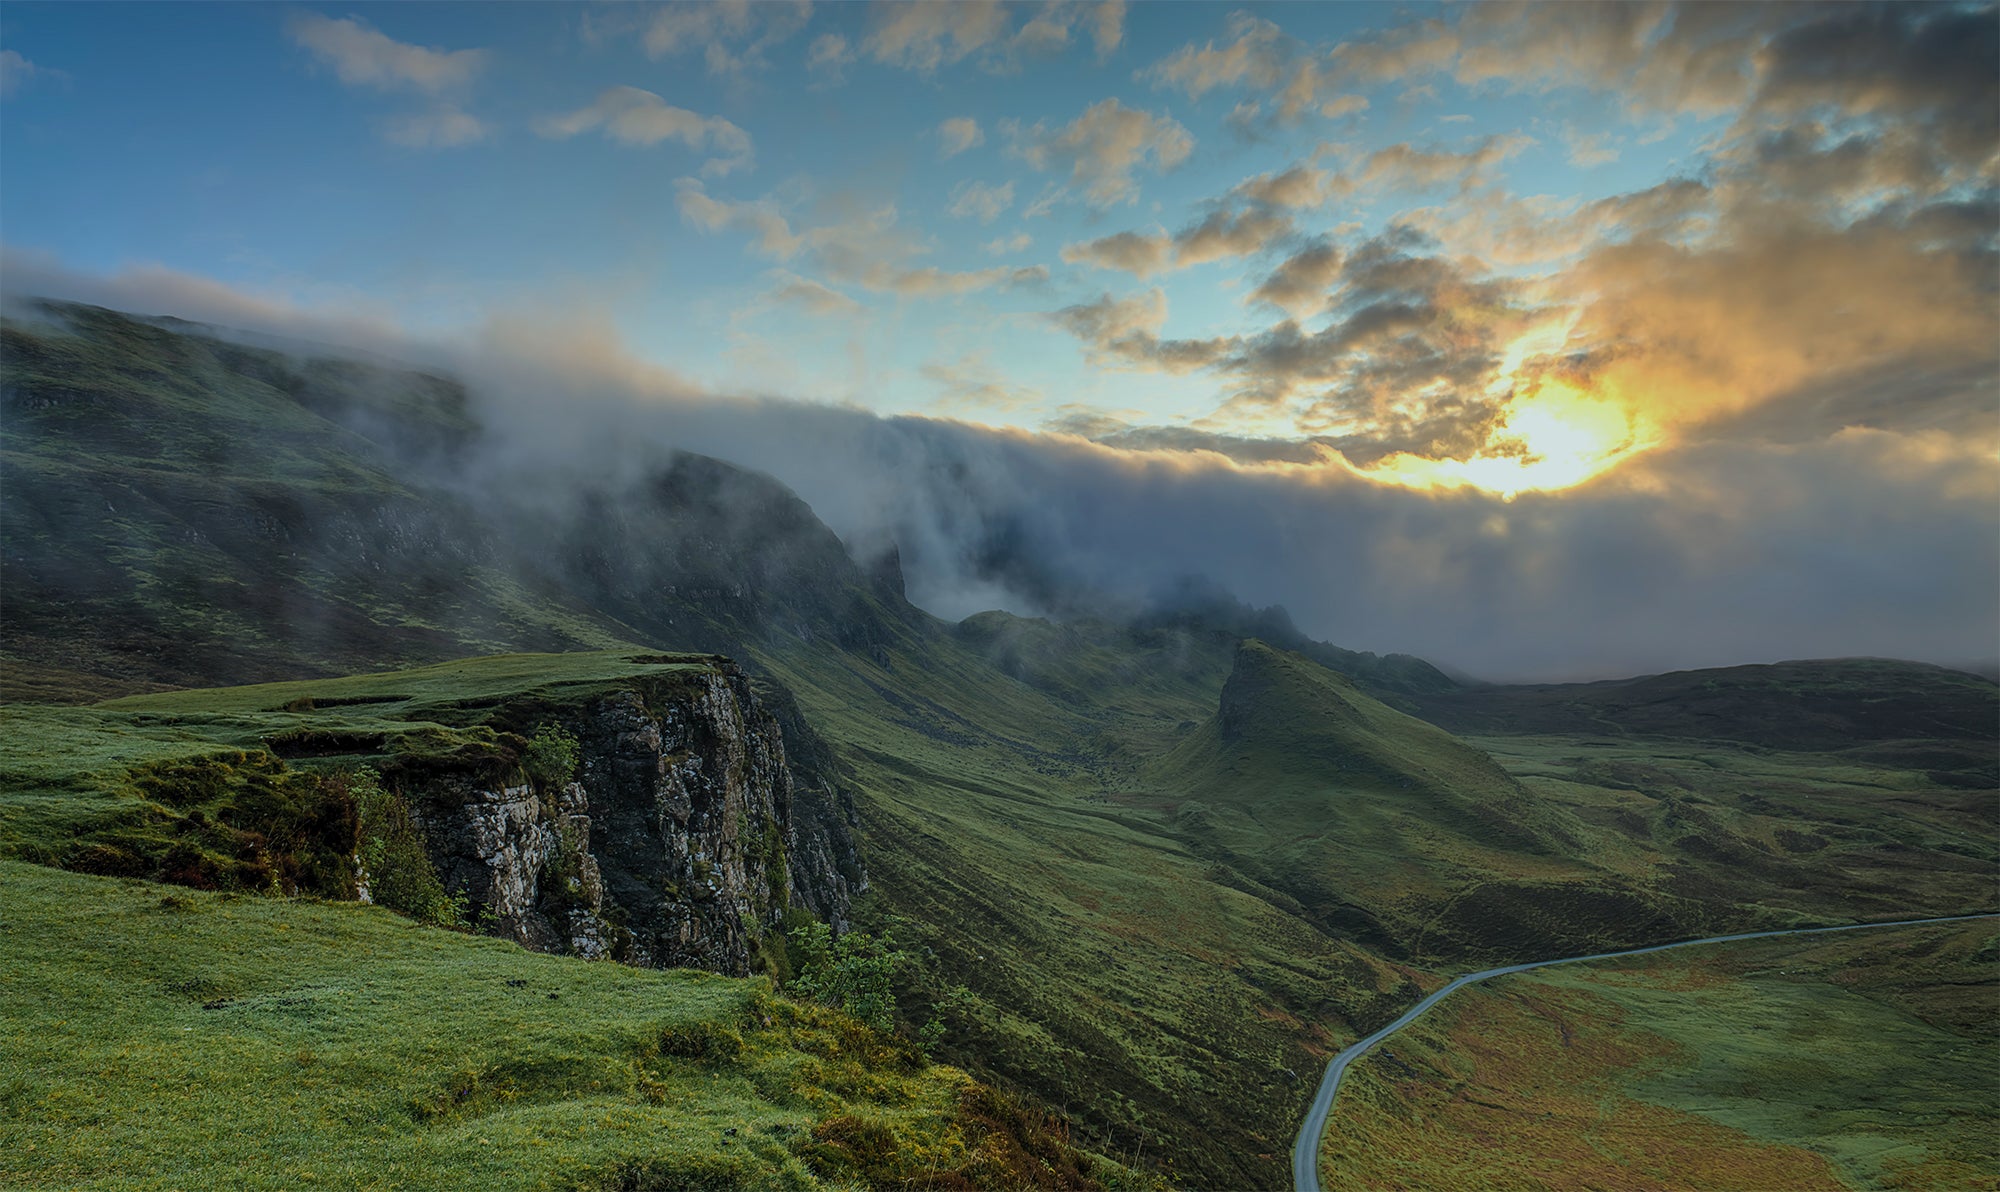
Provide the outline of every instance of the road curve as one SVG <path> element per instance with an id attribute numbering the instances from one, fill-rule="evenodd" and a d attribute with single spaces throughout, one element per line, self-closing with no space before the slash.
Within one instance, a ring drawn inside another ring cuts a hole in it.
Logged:
<path id="1" fill-rule="evenodd" d="M 1783 929 L 1704 938 L 1626 950 L 1511 965 L 1460 976 L 1427 997 L 1392 1022 L 1341 1051 L 1330 1062 L 1298 1136 L 1293 1153 L 1294 1192 L 1321 1192 L 1317 1166 L 1318 1147 L 1343 1075 L 1347 1067 L 1392 1034 L 1411 1023 L 1457 989 L 1489 978 L 1551 966 L 1646 954 L 1684 947 L 1785 936 L 1935 924 L 2000 917 L 2000 911 L 1977 914 L 1811 928 Z"/>

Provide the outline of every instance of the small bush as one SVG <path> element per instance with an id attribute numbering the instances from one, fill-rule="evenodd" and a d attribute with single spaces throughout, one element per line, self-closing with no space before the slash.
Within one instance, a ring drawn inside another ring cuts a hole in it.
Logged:
<path id="1" fill-rule="evenodd" d="M 574 736 L 557 724 L 543 723 L 529 740 L 523 755 L 523 764 L 532 783 L 543 788 L 560 787 L 574 777 L 580 761 L 580 744 Z"/>
<path id="2" fill-rule="evenodd" d="M 791 929 L 786 951 L 794 973 L 786 992 L 844 1011 L 881 1032 L 893 1031 L 896 1005 L 890 981 L 907 957 L 866 933 L 850 932 L 835 939 L 828 924 L 815 921 Z"/>
<path id="3" fill-rule="evenodd" d="M 369 881 L 372 902 L 418 921 L 446 927 L 462 927 L 466 919 L 466 899 L 446 893 L 428 854 L 408 804 L 400 795 L 383 789 L 374 771 L 363 768 L 348 778 L 360 810 L 360 857 Z"/>

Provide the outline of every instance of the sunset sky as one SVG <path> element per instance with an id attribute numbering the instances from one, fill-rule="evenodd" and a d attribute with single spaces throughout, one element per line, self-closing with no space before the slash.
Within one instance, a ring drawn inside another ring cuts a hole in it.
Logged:
<path id="1" fill-rule="evenodd" d="M 1132 477 L 1194 478 L 1152 499 L 1168 509 L 1210 482 L 1259 496 L 1188 554 L 1254 539 L 1266 554 L 1229 564 L 1245 598 L 1286 601 L 1309 629 L 1373 648 L 1432 649 L 1521 675 L 1814 653 L 1897 652 L 1961 662 L 1990 657 L 2000 492 L 1996 285 L 2000 19 L 1990 5 L 1138 5 L 1113 3 L 566 5 L 8 5 L 0 15 L 0 225 L 7 285 L 217 321 L 375 328 L 458 345 L 563 341 L 542 357 L 703 398 L 749 395 L 976 425 L 874 421 L 881 434 L 944 436 Z M 873 518 L 898 535 L 935 494 L 846 501 L 825 466 L 771 446 L 752 462 L 794 483 L 845 534 Z M 1143 533 L 1066 506 L 1050 532 L 1079 560 Z M 1419 640 L 1428 584 L 1482 603 L 1438 641 Z M 1402 586 L 1328 596 L 1359 559 L 1406 570 Z M 933 603 L 954 615 L 990 596 L 938 580 Z M 1049 481 L 1052 501 L 1097 501 L 1088 484 Z M 1590 642 L 1542 666 L 1565 623 Z M 1615 593 L 1588 585 L 1638 569 Z"/>

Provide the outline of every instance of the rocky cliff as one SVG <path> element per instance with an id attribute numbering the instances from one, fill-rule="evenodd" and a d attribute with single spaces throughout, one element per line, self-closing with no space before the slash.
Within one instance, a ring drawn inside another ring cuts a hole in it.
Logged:
<path id="1" fill-rule="evenodd" d="M 816 742 L 802 723 L 785 729 L 736 664 L 715 657 L 570 696 L 543 691 L 493 708 L 486 723 L 522 736 L 541 724 L 558 724 L 577 740 L 581 756 L 573 782 L 535 784 L 502 754 L 393 768 L 389 775 L 410 793 L 445 888 L 467 898 L 474 921 L 534 949 L 662 967 L 698 967 L 738 976 L 756 970 L 790 906 L 844 928 L 851 896 L 866 885 L 852 838 L 852 810 L 820 758 L 795 767 L 786 756 L 788 736 L 810 755 Z"/>

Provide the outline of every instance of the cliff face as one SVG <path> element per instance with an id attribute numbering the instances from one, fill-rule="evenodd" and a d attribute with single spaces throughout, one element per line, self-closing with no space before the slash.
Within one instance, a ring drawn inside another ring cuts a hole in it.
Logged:
<path id="1" fill-rule="evenodd" d="M 844 928 L 851 895 L 865 886 L 851 837 L 851 811 L 823 769 L 807 765 L 803 784 L 787 760 L 786 736 L 812 744 L 802 724 L 788 735 L 736 665 L 719 659 L 663 679 L 638 679 L 570 701 L 535 698 L 495 711 L 494 724 L 558 723 L 575 736 L 582 750 L 576 780 L 552 792 L 496 778 L 500 771 L 440 774 L 423 780 L 415 803 L 445 888 L 468 897 L 476 921 L 533 949 L 661 967 L 697 967 L 739 976 L 755 969 L 763 939 L 778 930 L 788 905 Z"/>

